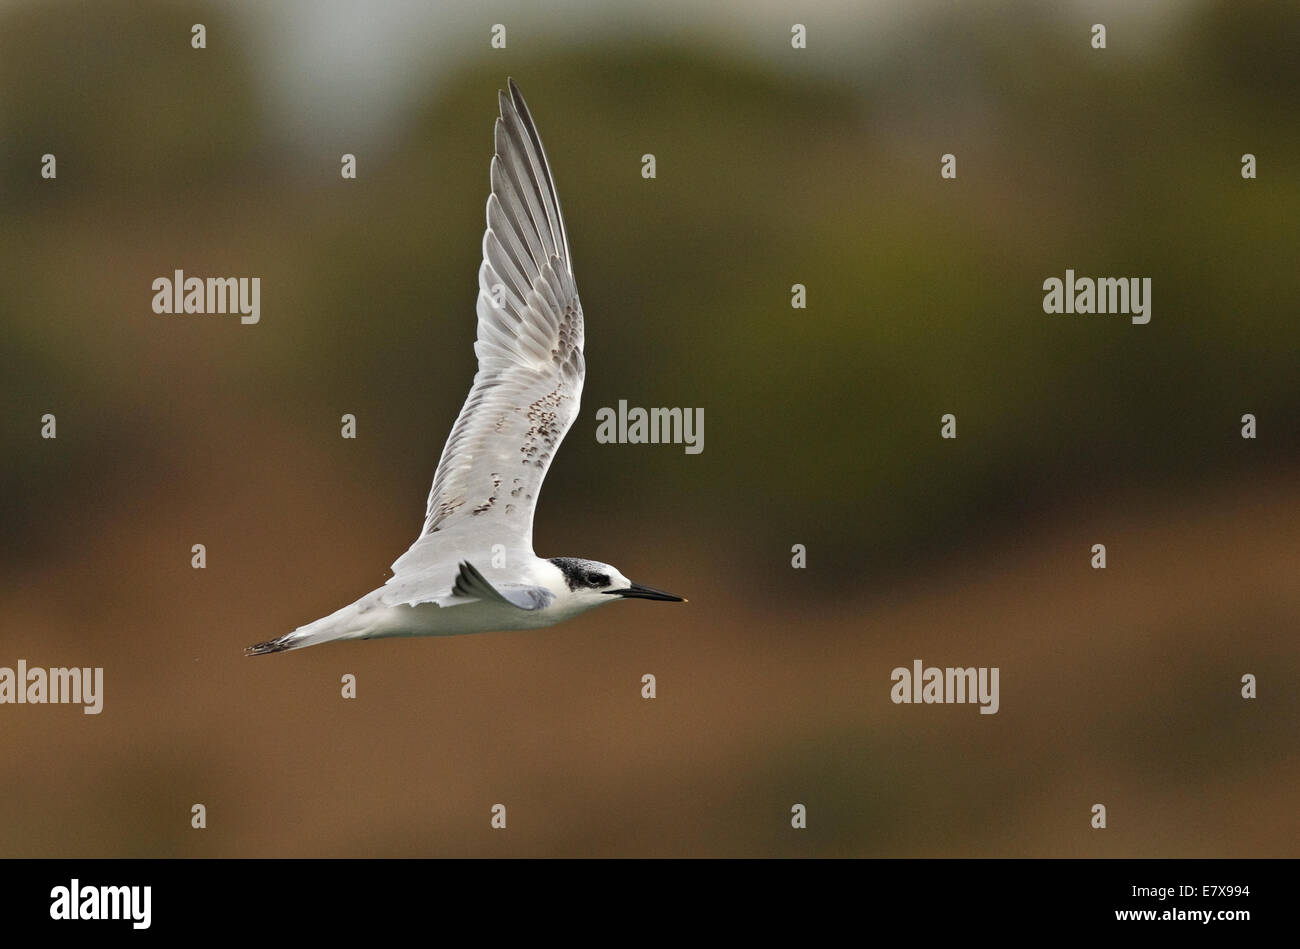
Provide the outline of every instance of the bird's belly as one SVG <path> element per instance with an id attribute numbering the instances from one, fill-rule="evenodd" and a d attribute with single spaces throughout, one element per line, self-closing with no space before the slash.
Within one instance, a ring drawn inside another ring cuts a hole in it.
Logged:
<path id="1" fill-rule="evenodd" d="M 507 605 L 479 602 L 443 608 L 432 603 L 384 608 L 382 613 L 374 617 L 368 631 L 359 638 L 370 639 L 375 638 L 464 635 L 483 632 L 538 628 L 552 625 L 559 617 L 546 615 L 547 610 L 525 611 Z"/>

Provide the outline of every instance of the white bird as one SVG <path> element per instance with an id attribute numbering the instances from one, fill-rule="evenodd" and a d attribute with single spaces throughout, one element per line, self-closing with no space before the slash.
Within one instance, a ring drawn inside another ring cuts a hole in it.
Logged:
<path id="1" fill-rule="evenodd" d="M 500 116 L 496 122 L 477 305 L 476 377 L 437 466 L 421 535 L 392 566 L 393 575 L 385 585 L 334 613 L 273 640 L 247 647 L 247 655 L 260 655 L 340 640 L 461 634 L 546 627 L 623 597 L 683 602 L 680 597 L 634 583 L 609 564 L 578 558 L 538 558 L 533 551 L 532 526 L 536 501 L 553 455 L 577 414 L 585 372 L 583 315 L 574 280 L 570 251 L 555 186 L 538 132 L 517 86 L 509 80 L 509 93 L 499 92 Z"/>

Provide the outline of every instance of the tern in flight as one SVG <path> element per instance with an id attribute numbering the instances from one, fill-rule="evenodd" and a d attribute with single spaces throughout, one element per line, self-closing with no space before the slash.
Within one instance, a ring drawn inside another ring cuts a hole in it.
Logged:
<path id="1" fill-rule="evenodd" d="M 392 566 L 393 575 L 386 584 L 336 612 L 275 639 L 248 647 L 248 655 L 261 655 L 341 640 L 462 634 L 547 627 L 614 600 L 632 598 L 682 602 L 684 598 L 633 583 L 612 565 L 580 558 L 538 558 L 533 551 L 532 526 L 537 499 L 553 455 L 577 415 L 585 371 L 583 318 L 573 275 L 571 255 L 555 186 L 538 132 L 514 80 L 500 93 L 477 303 L 477 374 L 438 463 L 420 536 Z"/>

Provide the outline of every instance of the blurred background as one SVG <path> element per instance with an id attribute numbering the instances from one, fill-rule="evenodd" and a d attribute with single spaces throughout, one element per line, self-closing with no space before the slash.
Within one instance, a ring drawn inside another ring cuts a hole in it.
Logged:
<path id="1" fill-rule="evenodd" d="M 104 666 L 104 713 L 67 706 L 0 706 L 0 853 L 7 856 L 1298 856 L 1300 497 L 1300 267 L 1300 6 L 1256 0 L 1148 3 L 672 3 L 14 2 L 0 3 L 0 666 Z M 474 305 L 497 95 L 508 75 L 517 79 L 538 123 L 558 182 L 587 320 L 588 373 L 582 411 L 552 469 L 534 531 L 538 554 L 596 556 L 690 604 L 625 603 L 541 632 L 341 644 L 248 660 L 241 649 L 318 618 L 379 585 L 419 530 L 436 461 L 473 376 Z M 913 661 L 1001 668 L 1001 711 L 890 703 L 890 670 Z M 1153 320 L 1043 315 L 1041 282 L 1069 269 L 1089 276 L 1151 276 Z M 261 321 L 153 314 L 151 282 L 173 273 L 261 277 Z M 595 412 L 618 403 L 705 408 L 705 447 L 597 444 Z M 494 803 L 508 805 L 509 830 L 489 829 Z M 808 806 L 808 830 L 790 829 L 791 804 Z M 957 415 L 959 438 L 939 439 L 942 414 Z M 791 23 L 807 25 L 808 49 L 790 48 Z M 340 178 L 341 154 L 357 155 L 357 181 Z M 1094 802 L 1108 806 L 1106 831 L 1089 828 Z M 957 180 L 939 178 L 942 154 L 957 155 Z M 1108 569 L 1089 568 L 1093 543 L 1107 545 Z M 507 25 L 507 49 L 489 48 L 492 24 Z M 192 804 L 207 806 L 208 829 L 190 829 Z M 1240 438 L 1242 414 L 1258 417 L 1258 439 Z M 1239 696 L 1244 673 L 1259 677 L 1258 699 Z M 42 154 L 56 154 L 58 179 L 40 178 Z M 793 283 L 807 285 L 807 310 L 790 308 Z M 1245 152 L 1258 156 L 1258 180 L 1240 177 Z M 57 440 L 39 437 L 44 413 L 57 415 Z M 207 49 L 191 49 L 191 24 L 207 26 Z M 340 438 L 342 414 L 357 416 L 358 438 Z M 658 698 L 641 699 L 642 674 L 657 676 Z M 807 545 L 807 569 L 791 569 L 792 545 Z M 342 675 L 357 676 L 357 699 L 340 698 Z M 190 568 L 194 543 L 207 546 L 207 569 Z M 1106 50 L 1089 45 L 1096 22 L 1108 26 Z M 640 177 L 645 152 L 656 154 L 657 179 Z"/>

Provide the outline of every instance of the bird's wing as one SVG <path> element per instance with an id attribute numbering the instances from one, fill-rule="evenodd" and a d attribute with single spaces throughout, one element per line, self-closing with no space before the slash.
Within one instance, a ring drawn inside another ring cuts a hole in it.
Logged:
<path id="1" fill-rule="evenodd" d="M 543 609 L 554 601 L 556 595 L 545 587 L 519 584 L 494 586 L 467 560 L 459 565 L 459 571 L 451 591 L 454 596 L 504 604 L 528 611 Z"/>
<path id="2" fill-rule="evenodd" d="M 481 561 L 503 551 L 507 558 L 532 555 L 532 524 L 536 501 L 552 457 L 577 414 L 584 375 L 583 322 L 560 205 L 540 137 L 519 90 L 511 80 L 509 93 L 499 93 L 500 115 L 495 124 L 495 144 L 477 304 L 477 375 L 442 453 L 429 497 L 422 534 L 393 565 L 388 602 L 424 602 L 450 590 L 456 562 L 471 556 Z"/>

